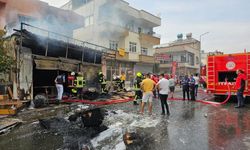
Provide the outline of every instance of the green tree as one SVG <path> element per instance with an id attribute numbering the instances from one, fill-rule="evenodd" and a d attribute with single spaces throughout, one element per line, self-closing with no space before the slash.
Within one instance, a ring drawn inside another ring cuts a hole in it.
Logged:
<path id="1" fill-rule="evenodd" d="M 4 39 L 2 38 L 4 34 L 3 33 L 2 35 L 3 31 L 0 31 L 1 35 L 0 33 L 0 74 L 1 72 L 4 73 L 8 73 L 11 69 L 12 66 L 14 62 L 14 59 L 12 57 L 8 56 L 6 52 L 8 51 L 4 50 L 3 43 L 4 43 Z"/>

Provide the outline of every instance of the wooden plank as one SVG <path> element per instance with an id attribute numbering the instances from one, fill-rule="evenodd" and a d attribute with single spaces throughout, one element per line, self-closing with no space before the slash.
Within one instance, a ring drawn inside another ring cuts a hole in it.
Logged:
<path id="1" fill-rule="evenodd" d="M 22 105 L 22 102 L 18 101 L 17 101 L 0 101 L 0 106 L 11 105 L 19 105 L 17 106 Z"/>
<path id="2" fill-rule="evenodd" d="M 8 89 L 9 94 L 12 100 L 13 98 L 13 93 L 10 87 L 6 88 Z"/>
<path id="3" fill-rule="evenodd" d="M 10 109 L 0 109 L 0 115 L 15 115 L 16 114 L 16 110 Z"/>
<path id="4" fill-rule="evenodd" d="M 0 101 L 3 100 L 8 100 L 8 95 L 0 95 Z"/>

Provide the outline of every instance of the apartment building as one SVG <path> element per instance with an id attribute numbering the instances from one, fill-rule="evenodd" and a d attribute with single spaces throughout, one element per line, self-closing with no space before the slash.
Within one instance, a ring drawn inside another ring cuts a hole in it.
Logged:
<path id="1" fill-rule="evenodd" d="M 20 29 L 21 22 L 30 24 L 34 26 L 58 33 L 60 33 L 64 35 L 71 36 L 73 35 L 73 30 L 80 27 L 84 24 L 84 18 L 81 16 L 71 11 L 61 9 L 51 6 L 44 2 L 37 0 L 0 0 L 0 29 L 1 29 L 5 28 L 8 32 L 9 35 L 14 32 L 13 29 Z"/>
<path id="2" fill-rule="evenodd" d="M 160 67 L 160 72 L 169 73 L 173 72 L 172 71 L 172 66 L 173 62 L 177 62 L 177 66 L 176 73 L 177 75 L 194 74 L 199 72 L 200 62 L 200 41 L 196 40 L 197 39 L 192 38 L 192 33 L 188 33 L 187 35 L 186 33 L 186 39 L 183 39 L 183 34 L 181 34 L 177 35 L 177 40 L 174 41 L 170 43 L 164 44 L 159 45 L 155 46 L 156 53 L 159 55 L 159 54 L 163 54 L 168 56 L 168 59 L 162 60 L 160 62 L 159 69 Z"/>
<path id="3" fill-rule="evenodd" d="M 139 10 L 132 7 L 126 1 L 120 0 L 71 0 L 61 8 L 68 10 L 72 10 L 78 14 L 84 16 L 85 22 L 84 26 L 74 31 L 74 38 L 78 39 L 106 47 L 110 49 L 115 51 L 120 50 L 125 50 L 124 56 L 117 53 L 116 60 L 107 59 L 103 61 L 103 71 L 107 76 L 109 80 L 113 74 L 119 75 L 122 71 L 127 73 L 127 77 L 129 74 L 133 74 L 138 71 L 145 72 L 153 72 L 154 64 L 154 52 L 153 46 L 160 44 L 160 37 L 154 33 L 153 28 L 157 27 L 161 25 L 161 18 L 151 14 L 143 10 Z"/>

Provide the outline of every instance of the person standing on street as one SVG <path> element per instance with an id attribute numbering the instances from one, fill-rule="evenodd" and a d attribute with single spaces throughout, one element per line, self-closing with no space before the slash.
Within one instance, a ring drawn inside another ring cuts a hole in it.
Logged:
<path id="1" fill-rule="evenodd" d="M 174 93 L 175 89 L 175 81 L 173 76 L 171 74 L 169 81 L 170 97 L 173 98 Z"/>
<path id="2" fill-rule="evenodd" d="M 120 85 L 120 89 L 123 90 L 125 89 L 125 85 L 126 77 L 125 72 L 122 72 L 120 78 L 121 82 Z"/>
<path id="3" fill-rule="evenodd" d="M 160 77 L 160 79 L 156 86 L 158 88 L 160 96 L 159 94 L 159 96 L 161 101 L 162 111 L 162 115 L 165 115 L 165 108 L 166 106 L 167 115 L 170 115 L 169 107 L 167 101 L 169 89 L 169 80 L 168 80 L 164 78 L 164 74 L 161 74 Z"/>
<path id="4" fill-rule="evenodd" d="M 64 74 L 60 74 L 62 75 L 58 75 L 55 79 L 55 82 L 57 90 L 57 96 L 56 101 L 58 102 L 62 100 L 62 98 L 64 90 L 63 85 L 65 82 L 65 75 Z"/>
<path id="5" fill-rule="evenodd" d="M 195 79 L 195 95 L 197 98 L 199 84 L 200 81 L 199 80 L 198 74 L 197 72 L 193 78 Z"/>
<path id="6" fill-rule="evenodd" d="M 244 74 L 243 70 L 240 69 L 236 71 L 237 76 L 238 75 L 236 79 L 236 83 L 235 87 L 237 91 L 237 95 L 238 105 L 234 107 L 237 108 L 244 107 L 244 99 L 243 95 L 245 88 L 246 75 Z"/>
<path id="7" fill-rule="evenodd" d="M 191 75 L 189 83 L 189 87 L 191 99 L 192 100 L 194 101 L 195 99 L 195 80 L 193 76 L 194 75 Z"/>
<path id="8" fill-rule="evenodd" d="M 145 103 L 148 103 L 148 109 L 150 116 L 152 113 L 152 106 L 153 92 L 155 84 L 155 82 L 154 81 L 150 79 L 150 74 L 146 74 L 145 77 L 146 79 L 143 80 L 141 84 L 141 88 L 143 91 L 143 95 L 141 104 L 141 108 L 140 113 L 142 114 L 144 113 L 144 109 Z"/>
<path id="9" fill-rule="evenodd" d="M 182 89 L 183 93 L 183 100 L 185 100 L 185 96 L 187 93 L 187 99 L 190 100 L 189 97 L 189 85 L 190 79 L 189 81 L 188 75 L 184 75 L 186 76 L 181 80 Z"/>

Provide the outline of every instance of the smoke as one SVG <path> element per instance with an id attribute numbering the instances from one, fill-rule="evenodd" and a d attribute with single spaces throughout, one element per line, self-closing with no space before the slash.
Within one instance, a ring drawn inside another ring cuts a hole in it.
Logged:
<path id="1" fill-rule="evenodd" d="M 152 28 L 140 19 L 138 18 L 141 16 L 135 16 L 138 14 L 138 10 L 135 9 L 129 6 L 128 7 L 128 3 L 121 1 L 114 0 L 103 4 L 100 8 L 100 15 L 99 17 L 100 23 L 108 23 L 112 25 L 107 25 L 105 30 L 108 31 L 101 35 L 104 37 L 110 39 L 115 39 L 115 38 L 124 36 L 124 33 L 120 32 L 116 32 L 116 30 L 120 30 L 119 27 L 114 27 L 113 25 L 117 26 L 117 25 L 130 31 L 137 33 L 138 33 L 141 28 L 141 32 L 147 34 L 152 32 L 153 30 Z M 120 35 L 118 34 L 116 33 L 120 33 Z"/>
<path id="2" fill-rule="evenodd" d="M 0 10 L 4 15 L 5 13 L 4 19 L 1 20 L 2 23 L 6 25 L 8 34 L 10 35 L 14 32 L 13 29 L 20 29 L 21 25 L 20 27 L 21 22 L 22 22 L 47 30 L 62 34 L 67 36 L 72 37 L 73 33 L 73 29 L 80 27 L 84 23 L 83 18 L 82 18 L 78 15 L 72 12 L 64 10 L 54 7 L 50 6 L 46 3 L 36 0 L 19 0 L 18 2 L 15 0 L 8 0 L 4 8 L 0 7 L 2 9 Z M 38 33 L 44 36 L 45 35 L 49 34 L 45 32 L 44 33 L 40 32 L 38 32 Z M 37 34 L 37 32 L 33 31 L 34 32 Z"/>

